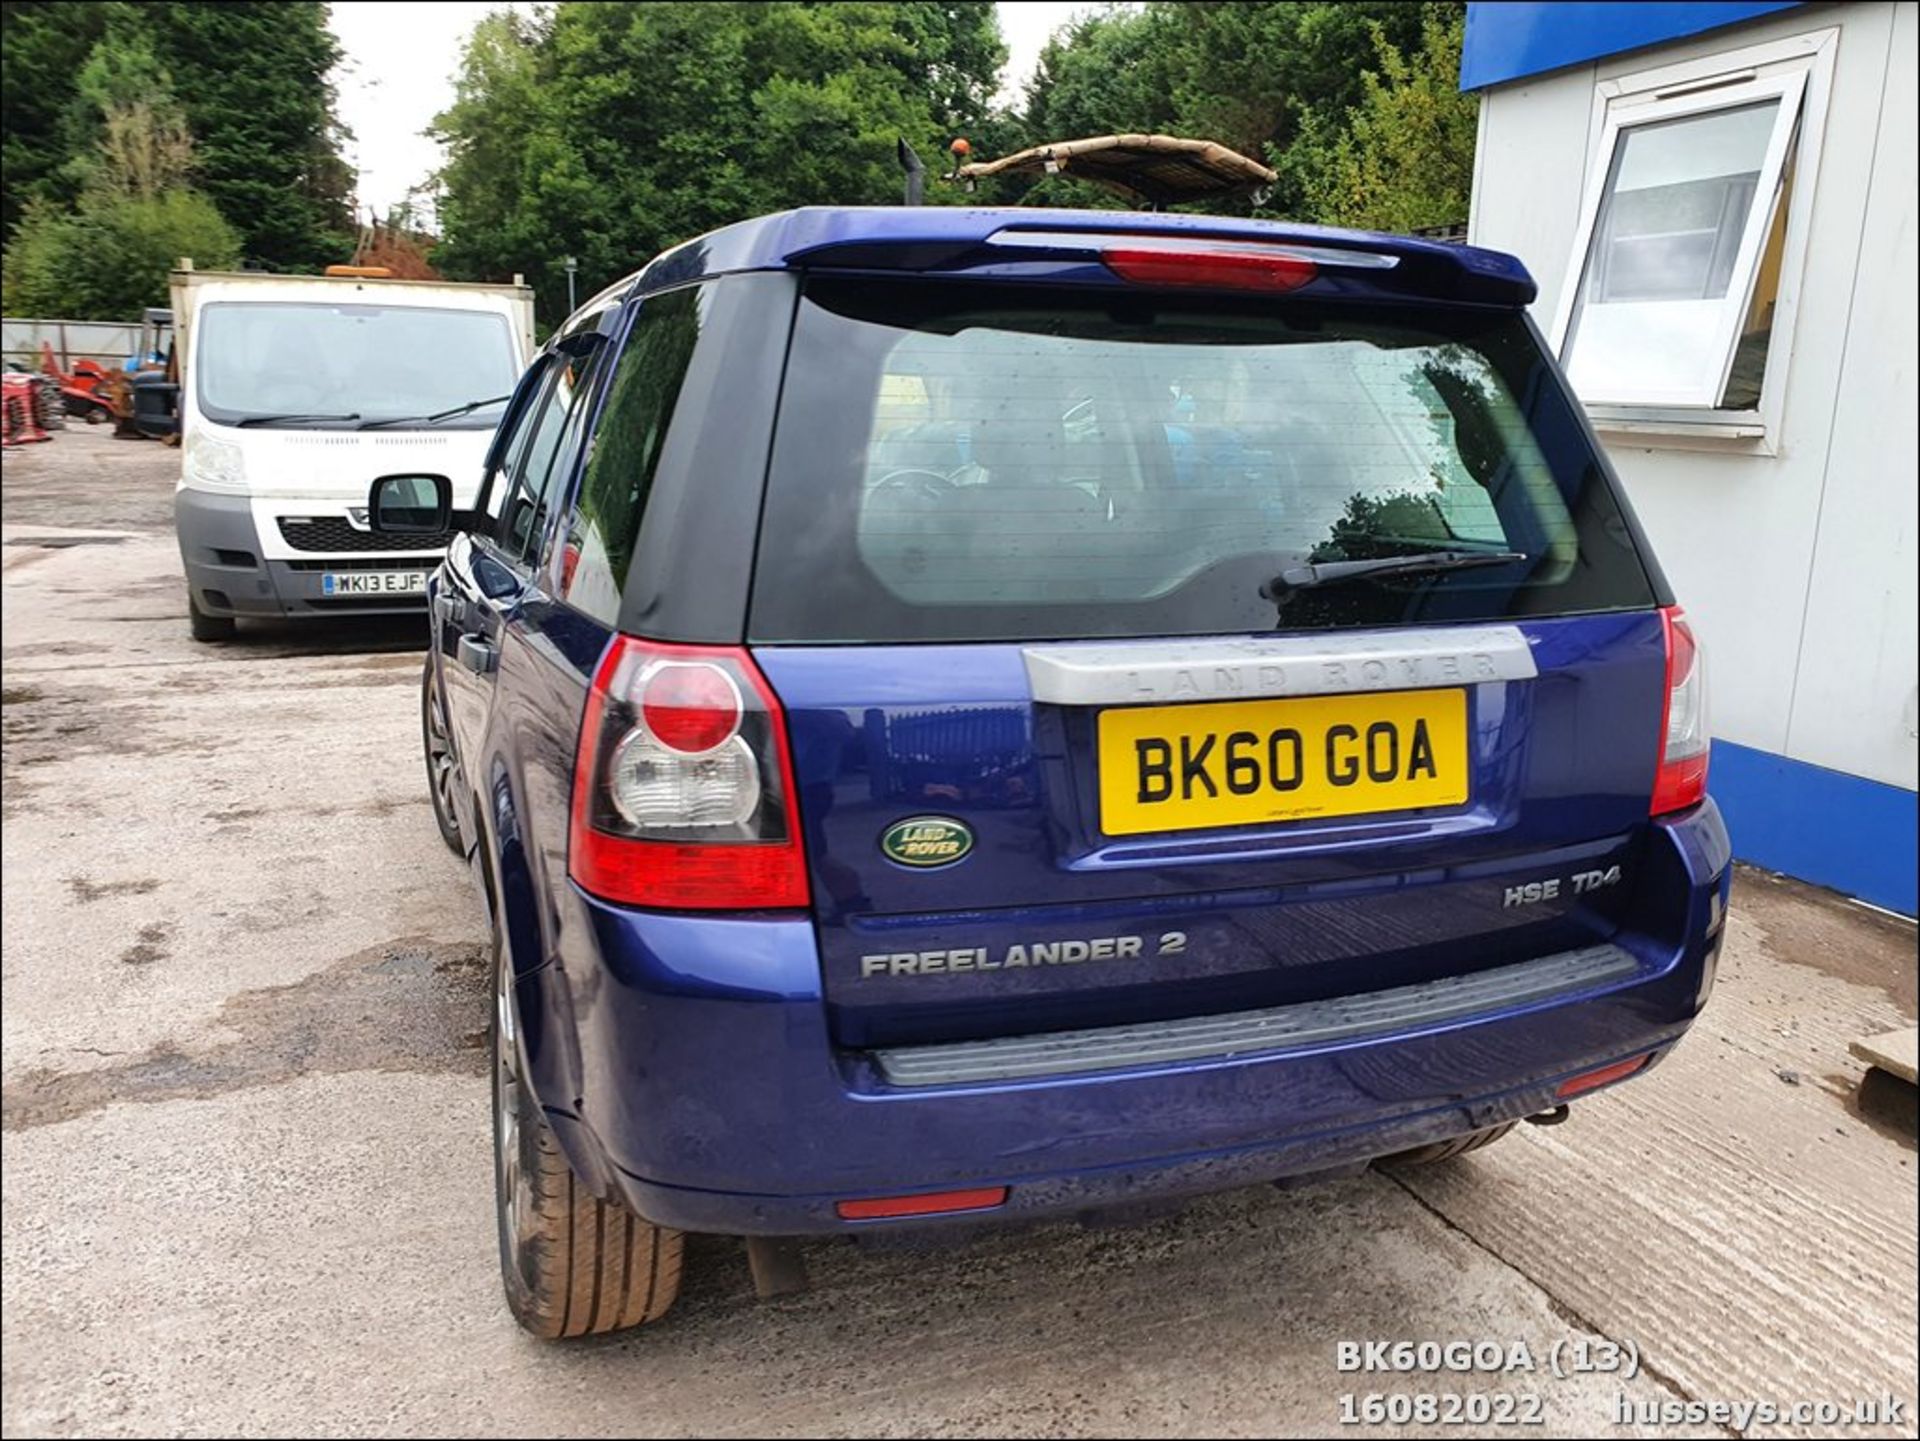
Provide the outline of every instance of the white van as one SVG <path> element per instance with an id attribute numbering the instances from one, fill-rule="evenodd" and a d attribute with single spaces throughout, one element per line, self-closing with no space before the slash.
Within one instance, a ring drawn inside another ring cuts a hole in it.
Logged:
<path id="1" fill-rule="evenodd" d="M 176 530 L 187 581 L 191 634 L 203 642 L 232 638 L 236 617 L 298 618 L 419 611 L 446 538 L 378 536 L 367 525 L 366 505 L 371 481 L 383 474 L 414 470 L 451 476 L 456 507 L 473 505 L 492 432 L 533 349 L 533 292 L 517 278 L 512 286 L 393 280 L 378 270 L 337 266 L 321 276 L 199 272 L 184 260 L 171 278 L 181 384 L 179 404 L 182 468 L 176 495 Z"/>

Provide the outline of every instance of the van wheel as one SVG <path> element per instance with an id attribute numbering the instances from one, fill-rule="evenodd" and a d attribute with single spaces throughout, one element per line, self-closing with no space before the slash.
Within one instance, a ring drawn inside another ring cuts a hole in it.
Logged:
<path id="1" fill-rule="evenodd" d="M 619 1203 L 597 1200 L 574 1176 L 522 1075 L 510 983 L 511 967 L 497 938 L 495 943 L 496 1011 L 493 1029 L 493 1103 L 497 1225 L 503 1283 L 510 1309 L 522 1328 L 544 1339 L 579 1337 L 627 1328 L 658 1320 L 672 1306 L 680 1287 L 683 1237 L 681 1232 L 650 1224 Z"/>
<path id="2" fill-rule="evenodd" d="M 1481 1130 L 1381 1158 L 1375 1164 L 1390 1168 L 1398 1168 L 1438 1163 L 1488 1146 L 1513 1130 L 1518 1122 L 1508 1122 Z"/>
<path id="3" fill-rule="evenodd" d="M 444 842 L 456 856 L 465 856 L 453 801 L 455 768 L 440 690 L 439 678 L 431 652 L 427 656 L 422 683 L 422 719 L 423 743 L 430 797 L 437 826 Z"/>
<path id="4" fill-rule="evenodd" d="M 232 640 L 236 633 L 236 624 L 233 618 L 212 615 L 202 610 L 189 588 L 188 599 L 190 634 L 195 641 L 212 643 Z"/>

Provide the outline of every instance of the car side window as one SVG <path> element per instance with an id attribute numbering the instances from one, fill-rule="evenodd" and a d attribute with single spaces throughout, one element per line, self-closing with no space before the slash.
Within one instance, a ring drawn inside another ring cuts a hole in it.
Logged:
<path id="1" fill-rule="evenodd" d="M 576 498 L 568 515 L 560 564 L 559 595 L 570 605 L 610 626 L 616 623 L 627 572 L 648 495 L 700 331 L 704 287 L 696 285 L 645 299 L 613 369 Z"/>
<path id="2" fill-rule="evenodd" d="M 539 558 L 552 506 L 561 493 L 578 445 L 579 429 L 588 406 L 600 347 L 581 355 L 559 354 L 555 359 L 551 375 L 542 394 L 533 403 L 527 437 L 509 463 L 507 488 L 495 525 L 495 542 L 504 559 L 521 569 L 531 569 Z"/>

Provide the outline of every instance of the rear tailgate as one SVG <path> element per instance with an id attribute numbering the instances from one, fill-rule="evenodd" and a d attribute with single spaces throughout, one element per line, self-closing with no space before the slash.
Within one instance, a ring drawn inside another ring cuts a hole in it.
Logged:
<path id="1" fill-rule="evenodd" d="M 1346 275 L 1328 297 L 1181 296 L 953 279 L 809 277 L 798 309 L 768 476 L 747 633 L 754 655 L 788 712 L 831 1025 L 847 1047 L 985 1038 L 1229 1012 L 1388 989 L 1577 949 L 1636 926 L 1636 849 L 1646 830 L 1664 703 L 1663 595 L 1576 407 L 1518 311 L 1369 300 Z M 1443 550 L 1473 564 L 1362 577 L 1328 561 L 1404 560 Z"/>
<path id="2" fill-rule="evenodd" d="M 1232 1011 L 1374 990 L 1513 963 L 1607 939 L 1634 923 L 1634 846 L 1654 774 L 1664 658 L 1657 614 L 1528 623 L 1511 630 L 1533 675 L 1409 691 L 1344 694 L 1344 705 L 1386 713 L 1409 698 L 1455 698 L 1465 711 L 1463 804 L 1111 836 L 1102 831 L 1100 717 L 1140 715 L 1139 709 L 1035 700 L 1029 646 L 761 648 L 755 656 L 788 710 L 834 1035 L 849 1046 L 995 1036 Z M 945 866 L 904 865 L 881 849 L 888 828 L 919 816 L 958 822 L 971 837 L 971 851 Z M 1307 699 L 1238 701 L 1288 729 Z M 1416 636 L 1433 669 L 1443 668 L 1447 631 Z M 1380 636 L 1351 636 L 1356 659 Z"/>

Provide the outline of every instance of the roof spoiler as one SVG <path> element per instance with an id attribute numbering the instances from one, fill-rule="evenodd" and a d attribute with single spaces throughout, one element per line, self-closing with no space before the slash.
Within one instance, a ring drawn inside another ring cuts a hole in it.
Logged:
<path id="1" fill-rule="evenodd" d="M 788 265 L 931 273 L 1007 267 L 1025 262 L 1101 264 L 1103 251 L 1140 242 L 1195 251 L 1310 247 L 1332 274 L 1347 273 L 1376 295 L 1384 291 L 1415 298 L 1519 308 L 1533 302 L 1538 288 L 1522 263 L 1505 253 L 1406 236 L 1346 232 L 1274 222 L 1236 222 L 1202 215 L 1149 217 L 1114 211 L 1052 211 L 1000 226 L 985 236 L 956 237 L 949 227 L 901 214 L 885 235 L 826 239 L 788 252 Z"/>

